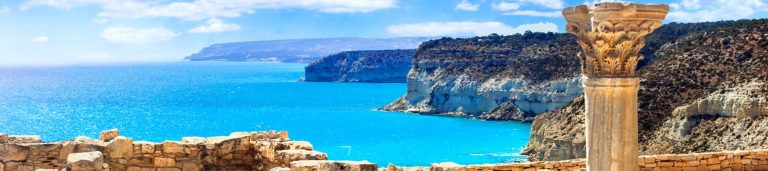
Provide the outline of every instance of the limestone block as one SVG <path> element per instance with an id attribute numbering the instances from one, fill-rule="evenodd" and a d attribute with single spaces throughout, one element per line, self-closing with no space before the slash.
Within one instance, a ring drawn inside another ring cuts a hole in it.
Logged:
<path id="1" fill-rule="evenodd" d="M 291 162 L 291 170 L 294 171 L 376 171 L 377 167 L 375 163 L 371 163 L 366 161 L 338 161 L 316 160 L 303 160 Z"/>
<path id="2" fill-rule="evenodd" d="M 73 153 L 76 145 L 71 141 L 66 141 L 61 144 L 62 146 L 61 150 L 59 151 L 58 158 L 61 161 L 66 161 L 69 154 Z"/>
<path id="3" fill-rule="evenodd" d="M 118 137 L 119 135 L 119 131 L 116 129 L 110 129 L 112 130 L 107 130 L 100 132 L 99 140 L 100 139 L 102 141 L 109 141 L 113 139 Z"/>
<path id="4" fill-rule="evenodd" d="M 315 151 L 299 150 L 282 150 L 277 152 L 277 162 L 282 164 L 286 164 L 286 165 L 293 161 L 306 160 L 327 160 L 327 155 L 324 153 L 319 152 Z"/>
<path id="5" fill-rule="evenodd" d="M 182 139 L 182 143 L 191 144 L 199 144 L 204 143 L 206 139 L 202 137 L 183 137 Z"/>
<path id="6" fill-rule="evenodd" d="M 57 169 L 35 169 L 35 171 L 60 171 Z"/>
<path id="7" fill-rule="evenodd" d="M 155 149 L 155 144 L 150 142 L 142 141 L 137 141 L 133 143 L 134 149 L 138 149 L 134 151 L 134 153 L 149 154 L 150 154 L 154 153 Z"/>
<path id="8" fill-rule="evenodd" d="M 9 139 L 8 141 L 9 138 L 8 135 L 4 133 L 0 133 L 0 143 L 8 143 Z"/>
<path id="9" fill-rule="evenodd" d="M 8 142 L 11 143 L 41 143 L 41 140 L 39 136 L 35 135 L 12 135 L 8 137 Z"/>
<path id="10" fill-rule="evenodd" d="M 132 157 L 134 152 L 133 149 L 133 143 L 132 139 L 120 136 L 115 138 L 114 138 L 108 143 L 106 147 L 109 157 L 116 159 L 124 158 L 128 158 Z"/>
<path id="11" fill-rule="evenodd" d="M 202 171 L 203 169 L 202 165 L 198 163 L 182 163 L 182 171 Z"/>
<path id="12" fill-rule="evenodd" d="M 33 171 L 34 169 L 34 167 L 32 166 L 25 165 L 21 165 L 17 167 L 17 170 L 20 171 Z"/>
<path id="13" fill-rule="evenodd" d="M 179 154 L 183 153 L 183 148 L 179 142 L 175 141 L 164 141 L 164 142 L 160 144 L 162 151 L 165 154 Z"/>
<path id="14" fill-rule="evenodd" d="M 154 171 L 157 169 L 153 168 L 145 167 L 129 166 L 131 167 L 128 167 L 127 171 Z"/>
<path id="15" fill-rule="evenodd" d="M 28 146 L 24 146 L 17 144 L 0 144 L 0 161 L 8 162 L 9 161 L 21 161 L 25 160 L 28 155 L 29 151 L 30 151 Z"/>
<path id="16" fill-rule="evenodd" d="M 181 171 L 181 169 L 177 168 L 157 168 L 156 171 Z"/>
<path id="17" fill-rule="evenodd" d="M 432 171 L 466 171 L 466 166 L 461 165 L 451 162 L 445 162 L 443 163 L 435 163 L 431 164 L 430 169 Z"/>
<path id="18" fill-rule="evenodd" d="M 276 167 L 269 170 L 270 171 L 291 171 L 291 170 L 290 168 Z"/>
<path id="19" fill-rule="evenodd" d="M 103 164 L 103 158 L 102 153 L 98 151 L 93 151 L 95 152 L 75 153 L 70 154 L 67 158 L 67 169 L 71 171 L 93 171 L 102 170 Z"/>
<path id="20" fill-rule="evenodd" d="M 155 167 L 175 167 L 176 163 L 176 161 L 175 160 L 171 158 L 155 157 L 154 159 L 153 157 L 153 162 Z"/>
<path id="21" fill-rule="evenodd" d="M 84 152 L 99 151 L 103 151 L 106 145 L 104 142 L 97 140 L 92 139 L 88 137 L 83 136 L 79 136 L 75 138 L 74 142 L 76 145 L 74 153 L 75 152 Z"/>

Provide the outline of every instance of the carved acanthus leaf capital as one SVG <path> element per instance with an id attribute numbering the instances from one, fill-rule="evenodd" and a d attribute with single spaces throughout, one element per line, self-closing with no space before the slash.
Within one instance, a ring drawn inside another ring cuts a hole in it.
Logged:
<path id="1" fill-rule="evenodd" d="M 639 61 L 644 58 L 638 53 L 644 46 L 644 37 L 659 27 L 666 16 L 670 7 L 666 5 L 653 5 L 633 4 L 611 3 L 601 3 L 594 6 L 581 5 L 564 9 L 563 14 L 567 22 L 566 31 L 575 35 L 578 39 L 578 44 L 582 47 L 583 51 L 578 55 L 582 62 L 582 68 L 585 75 L 592 76 L 604 76 L 613 77 L 634 76 L 636 67 Z"/>

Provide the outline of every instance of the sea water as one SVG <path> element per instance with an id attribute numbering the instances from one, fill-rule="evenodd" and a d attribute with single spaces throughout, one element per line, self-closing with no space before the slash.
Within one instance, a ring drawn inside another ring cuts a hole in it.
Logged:
<path id="1" fill-rule="evenodd" d="M 528 123 L 482 121 L 463 118 L 428 116 L 375 110 L 402 96 L 407 89 L 404 83 L 318 83 L 297 81 L 303 74 L 304 64 L 232 62 L 171 62 L 135 64 L 41 67 L 0 67 L 0 132 L 12 134 L 40 135 L 44 141 L 63 141 L 81 135 L 97 138 L 100 131 L 115 128 L 123 135 L 138 140 L 160 142 L 164 140 L 179 140 L 185 136 L 220 136 L 239 131 L 286 130 L 292 139 L 310 141 L 318 151 L 327 153 L 332 160 L 367 160 L 383 167 L 390 163 L 406 166 L 428 165 L 432 163 L 452 161 L 461 164 L 499 163 L 525 159 L 518 154 L 527 143 L 530 127 Z"/>

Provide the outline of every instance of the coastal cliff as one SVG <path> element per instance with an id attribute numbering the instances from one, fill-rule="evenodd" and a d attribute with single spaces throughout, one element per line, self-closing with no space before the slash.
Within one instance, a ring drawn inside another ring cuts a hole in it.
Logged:
<path id="1" fill-rule="evenodd" d="M 730 150 L 768 149 L 768 126 L 768 68 L 768 19 L 725 22 L 693 24 L 679 24 L 660 28 L 660 34 L 676 30 L 682 33 L 673 40 L 655 47 L 654 60 L 637 71 L 642 81 L 639 93 L 639 131 L 640 150 L 642 154 L 684 153 Z M 584 118 L 584 101 L 582 96 L 561 109 L 539 115 L 533 122 L 529 144 L 524 152 L 532 160 L 559 160 L 585 157 Z"/>
<path id="2" fill-rule="evenodd" d="M 411 67 L 411 58 L 416 51 L 415 50 L 385 50 L 363 51 L 352 51 L 344 52 L 328 56 L 310 64 L 305 67 L 305 81 L 312 82 L 365 82 L 388 83 L 405 83 L 407 74 Z"/>
<path id="3" fill-rule="evenodd" d="M 413 58 L 413 66 L 408 75 L 406 95 L 381 109 L 388 111 L 399 111 L 426 114 L 477 117 L 490 120 L 529 120 L 540 113 L 552 111 L 567 104 L 582 92 L 579 76 L 579 61 L 572 56 L 579 50 L 574 37 L 566 34 L 548 33 L 530 33 L 507 36 L 492 35 L 472 38 L 446 38 L 425 42 L 419 48 Z"/>

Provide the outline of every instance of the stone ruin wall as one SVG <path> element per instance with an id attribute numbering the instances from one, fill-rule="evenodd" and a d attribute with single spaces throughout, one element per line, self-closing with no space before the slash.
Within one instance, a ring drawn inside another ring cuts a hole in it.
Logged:
<path id="1" fill-rule="evenodd" d="M 184 137 L 181 142 L 175 141 L 167 141 L 160 143 L 137 141 L 125 137 L 119 136 L 116 130 L 102 132 L 99 140 L 82 137 L 62 142 L 42 143 L 38 136 L 9 136 L 5 134 L 0 134 L 0 171 L 32 171 L 49 169 L 60 170 L 67 168 L 71 170 L 164 171 L 234 170 L 267 170 L 278 167 L 289 167 L 291 161 L 304 160 L 327 160 L 326 154 L 315 151 L 310 143 L 303 141 L 293 141 L 288 138 L 287 132 L 279 132 L 273 131 L 249 133 L 243 132 L 233 133 L 229 136 L 203 138 L 199 137 Z M 75 169 L 78 161 L 92 164 L 92 168 Z M 84 159 L 72 159 L 73 155 L 94 151 L 98 154 L 85 154 Z M 88 155 L 96 155 L 92 159 Z"/>
<path id="2" fill-rule="evenodd" d="M 228 136 L 201 138 L 203 137 L 184 137 L 181 142 L 169 141 L 158 143 L 135 141 L 118 135 L 117 129 L 103 132 L 98 140 L 82 137 L 62 142 L 42 143 L 38 136 L 10 136 L 0 133 L 0 171 L 53 171 L 66 170 L 77 171 L 81 170 L 96 171 L 114 170 L 119 171 L 182 171 L 225 170 L 286 171 L 485 171 L 583 170 L 587 167 L 584 159 L 557 161 L 472 165 L 461 165 L 453 163 L 437 163 L 427 167 L 401 167 L 393 165 L 379 169 L 376 164 L 364 161 L 329 161 L 326 154 L 315 151 L 310 143 L 303 141 L 293 141 L 288 138 L 287 132 L 266 131 L 249 133 L 237 132 Z M 638 160 L 638 166 L 644 170 L 768 170 L 768 150 L 751 150 L 749 151 L 730 151 L 703 153 L 641 156 Z"/>

